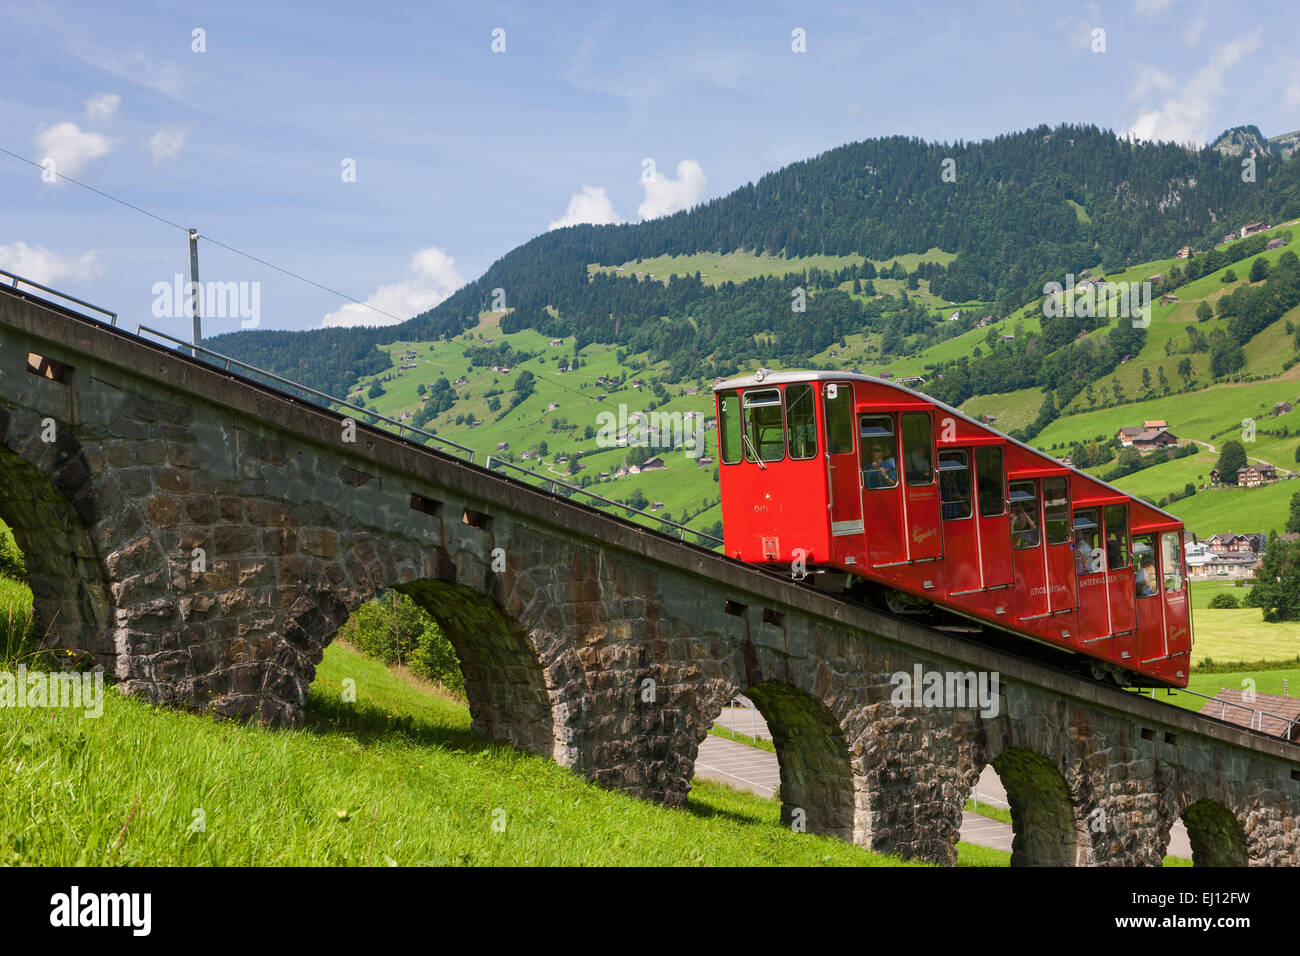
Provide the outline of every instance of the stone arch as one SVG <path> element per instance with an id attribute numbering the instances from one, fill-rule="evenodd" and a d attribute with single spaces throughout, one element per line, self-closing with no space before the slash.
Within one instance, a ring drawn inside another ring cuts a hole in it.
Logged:
<path id="1" fill-rule="evenodd" d="M 855 781 L 845 734 L 838 720 L 828 706 L 815 696 L 789 683 L 768 679 L 748 686 L 743 692 L 754 704 L 766 723 L 771 734 L 780 770 L 781 821 L 786 825 L 800 824 L 808 832 L 852 840 L 855 815 Z M 708 711 L 715 718 L 731 695 L 727 694 L 714 700 Z M 704 741 L 711 719 L 700 728 L 700 742 Z"/>
<path id="2" fill-rule="evenodd" d="M 56 426 L 54 442 L 42 441 L 42 420 L 28 412 L 12 415 L 0 407 L 0 517 L 12 530 L 17 544 L 25 556 L 28 580 L 34 598 L 34 629 L 42 646 L 75 649 L 90 653 L 97 664 L 112 667 L 115 650 L 111 631 L 112 611 L 91 530 L 99 514 L 115 505 L 109 488 L 96 488 L 86 455 L 69 428 Z"/>
<path id="3" fill-rule="evenodd" d="M 584 717 L 582 671 L 565 639 L 549 594 L 518 575 L 493 572 L 477 555 L 462 547 L 453 555 L 443 548 L 421 549 L 354 531 L 340 537 L 340 552 L 348 555 L 345 569 L 329 570 L 290 607 L 284 630 L 286 650 L 274 658 L 299 685 L 295 695 L 305 704 L 307 687 L 326 646 L 359 606 L 388 587 L 407 595 L 434 618 L 457 653 L 475 731 L 491 739 L 503 741 L 571 767 L 581 762 L 577 724 Z"/>
<path id="4" fill-rule="evenodd" d="M 493 739 L 507 741 L 516 747 L 563 762 L 564 734 L 557 735 L 555 689 L 550 687 L 535 643 L 521 625 L 510 617 L 486 594 L 470 586 L 449 581 L 425 578 L 396 586 L 397 590 L 410 596 L 437 621 L 458 655 L 475 732 Z"/>
<path id="5" fill-rule="evenodd" d="M 1194 866 L 1222 867 L 1247 865 L 1249 861 L 1246 833 L 1241 823 L 1233 812 L 1221 802 L 1203 797 L 1186 804 L 1180 815 L 1186 827 L 1192 848 Z"/>
<path id="6" fill-rule="evenodd" d="M 1001 751 L 991 762 L 1003 784 L 1010 805 L 1014 834 L 1011 866 L 1076 866 L 1085 848 L 1067 782 L 1058 767 L 1039 752 L 1023 747 L 1013 747 Z"/>

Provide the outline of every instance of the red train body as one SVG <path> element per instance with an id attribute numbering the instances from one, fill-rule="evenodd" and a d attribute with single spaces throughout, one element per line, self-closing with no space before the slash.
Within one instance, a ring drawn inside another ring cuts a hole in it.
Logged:
<path id="1" fill-rule="evenodd" d="M 725 552 L 739 560 L 817 574 L 824 580 L 878 588 L 893 599 L 926 602 L 1016 635 L 1085 656 L 1095 673 L 1107 672 L 1123 683 L 1185 687 L 1188 678 L 1192 637 L 1181 522 L 1177 518 L 1062 463 L 913 390 L 865 375 L 823 371 L 763 373 L 715 385 Z"/>

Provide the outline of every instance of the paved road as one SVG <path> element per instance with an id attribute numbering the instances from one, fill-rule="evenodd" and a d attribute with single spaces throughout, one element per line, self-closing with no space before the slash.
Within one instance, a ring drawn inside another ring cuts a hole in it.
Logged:
<path id="1" fill-rule="evenodd" d="M 766 797 L 775 797 L 780 786 L 779 765 L 775 754 L 710 734 L 702 744 L 696 764 L 696 775 Z M 1014 831 L 1010 825 L 964 810 L 960 838 L 972 844 L 1010 851 Z M 751 707 L 726 708 L 715 725 L 749 736 L 771 738 L 761 715 Z M 1009 809 L 1006 794 L 994 769 L 989 765 L 983 771 L 974 793 L 977 804 Z M 1191 849 L 1185 828 L 1180 820 L 1174 825 L 1168 854 L 1190 859 Z"/>

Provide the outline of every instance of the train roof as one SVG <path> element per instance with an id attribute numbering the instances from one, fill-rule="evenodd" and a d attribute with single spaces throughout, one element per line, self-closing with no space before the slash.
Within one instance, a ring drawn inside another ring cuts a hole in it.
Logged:
<path id="1" fill-rule="evenodd" d="M 762 368 L 754 374 L 735 377 L 713 385 L 714 392 L 733 389 L 804 382 L 837 381 L 858 381 L 887 386 L 909 396 L 923 400 L 963 420 L 1002 437 L 1008 442 L 1038 455 L 1051 458 L 1048 454 L 971 417 L 931 396 L 891 381 L 860 373 L 829 370 L 785 371 L 771 371 Z M 1070 465 L 1065 465 L 1052 458 L 1060 467 L 1135 501 L 1182 526 L 1182 520 L 1151 503 Z"/>

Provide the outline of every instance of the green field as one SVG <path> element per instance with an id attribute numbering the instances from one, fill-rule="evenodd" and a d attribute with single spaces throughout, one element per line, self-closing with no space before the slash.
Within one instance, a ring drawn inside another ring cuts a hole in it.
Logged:
<path id="1" fill-rule="evenodd" d="M 1193 665 L 1209 657 L 1217 663 L 1268 661 L 1290 661 L 1300 655 L 1300 621 L 1270 623 L 1263 620 L 1261 608 L 1223 609 L 1198 609 L 1193 608 Z M 1201 585 L 1193 584 L 1194 594 Z"/>
<path id="2" fill-rule="evenodd" d="M 1202 537 L 1218 532 L 1234 531 L 1249 532 L 1284 530 L 1291 498 L 1300 488 L 1300 482 L 1286 481 L 1257 488 L 1231 488 L 1200 490 L 1195 496 L 1172 503 L 1165 509 L 1182 520 L 1186 526 Z"/>
<path id="3" fill-rule="evenodd" d="M 789 258 L 743 251 L 726 253 L 702 253 L 690 255 L 664 255 L 616 265 L 588 265 L 589 272 L 603 272 L 640 278 L 653 278 L 666 282 L 673 275 L 692 276 L 699 272 L 706 284 L 717 285 L 728 281 L 741 282 L 761 276 L 778 276 L 804 272 L 812 268 L 836 272 L 848 266 L 860 266 L 866 259 L 862 255 L 814 255 Z M 934 248 L 924 253 L 910 253 L 872 262 L 878 267 L 898 262 L 906 271 L 912 271 L 921 261 L 931 261 L 946 265 L 955 258 L 955 254 Z"/>

